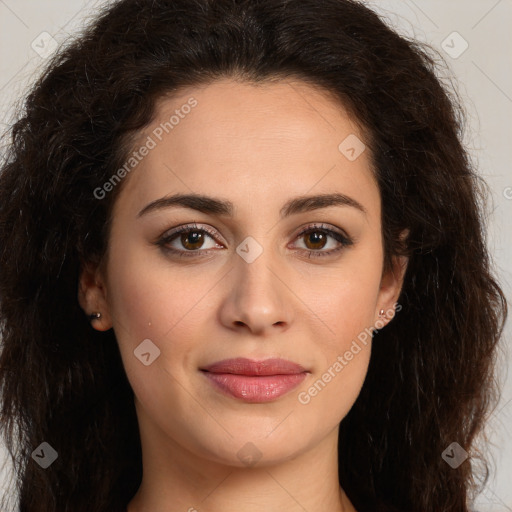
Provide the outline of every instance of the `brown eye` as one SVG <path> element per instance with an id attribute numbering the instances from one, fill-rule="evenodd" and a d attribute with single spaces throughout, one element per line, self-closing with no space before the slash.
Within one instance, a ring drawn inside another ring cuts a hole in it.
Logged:
<path id="1" fill-rule="evenodd" d="M 305 242 L 305 244 L 308 249 L 315 250 L 323 249 L 327 243 L 328 235 L 320 231 L 311 231 L 303 235 Z"/>
<path id="2" fill-rule="evenodd" d="M 217 234 L 206 227 L 199 227 L 195 225 L 181 226 L 168 232 L 161 237 L 156 243 L 161 249 L 167 253 L 185 257 L 190 256 L 195 257 L 208 255 L 211 249 L 222 248 L 223 246 L 216 241 Z"/>
<path id="3" fill-rule="evenodd" d="M 302 241 L 305 246 L 301 248 L 308 253 L 308 257 L 320 257 L 333 255 L 338 252 L 354 243 L 352 239 L 342 233 L 323 226 L 312 225 L 306 228 L 298 234 L 297 239 Z"/>
<path id="4" fill-rule="evenodd" d="M 199 231 L 194 231 L 190 230 L 186 232 L 180 234 L 180 239 L 182 246 L 189 250 L 200 249 L 204 243 L 204 236 L 203 232 Z"/>

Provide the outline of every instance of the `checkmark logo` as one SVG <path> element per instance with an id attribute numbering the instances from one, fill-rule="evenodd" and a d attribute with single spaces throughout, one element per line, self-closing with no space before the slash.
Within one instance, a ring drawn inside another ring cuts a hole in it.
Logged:
<path id="1" fill-rule="evenodd" d="M 34 51 L 39 54 L 40 57 L 44 59 L 48 58 L 58 48 L 58 44 L 51 34 L 47 32 L 42 32 L 32 41 L 31 46 Z"/>
<path id="2" fill-rule="evenodd" d="M 458 59 L 469 47 L 469 43 L 463 37 L 460 33 L 454 31 L 447 36 L 442 42 L 441 45 L 442 49 L 453 59 Z"/>
<path id="3" fill-rule="evenodd" d="M 237 456 L 239 459 L 245 466 L 250 467 L 254 466 L 262 457 L 261 451 L 251 442 L 248 442 L 237 452 Z"/>
<path id="4" fill-rule="evenodd" d="M 249 236 L 244 239 L 237 247 L 236 250 L 237 254 L 243 258 L 247 263 L 251 263 L 255 261 L 263 252 L 263 248 L 254 238 Z"/>
<path id="5" fill-rule="evenodd" d="M 441 456 L 442 456 L 443 460 L 447 463 L 454 469 L 458 468 L 469 456 L 462 446 L 456 442 L 452 442 L 443 452 Z"/>
<path id="6" fill-rule="evenodd" d="M 134 355 L 146 366 L 150 365 L 160 356 L 161 352 L 157 345 L 153 343 L 150 339 L 145 339 L 136 347 L 134 351 Z"/>
<path id="7" fill-rule="evenodd" d="M 353 162 L 365 151 L 366 147 L 364 143 L 354 134 L 350 134 L 339 144 L 338 149 L 349 161 Z"/>
<path id="8" fill-rule="evenodd" d="M 31 455 L 33 460 L 35 460 L 43 469 L 47 469 L 58 457 L 57 451 L 47 442 L 43 442 L 33 451 Z"/>

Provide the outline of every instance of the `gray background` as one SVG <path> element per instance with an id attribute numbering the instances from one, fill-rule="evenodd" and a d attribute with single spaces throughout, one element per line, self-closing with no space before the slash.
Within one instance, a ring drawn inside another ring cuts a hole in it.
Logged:
<path id="1" fill-rule="evenodd" d="M 488 222 L 489 230 L 488 245 L 495 259 L 495 267 L 510 302 L 512 277 L 512 173 L 509 162 L 512 108 L 512 81 L 510 61 L 512 9 L 512 0 L 382 0 L 373 0 L 366 3 L 385 16 L 386 20 L 401 33 L 429 43 L 440 50 L 449 65 L 446 78 L 453 78 L 467 110 L 469 124 L 465 137 L 465 141 L 492 191 Z M 76 32 L 94 14 L 98 7 L 106 5 L 105 0 L 49 0 L 37 2 L 33 0 L 0 0 L 0 131 L 4 131 L 12 120 L 14 101 L 21 97 L 27 86 L 36 76 L 57 43 L 61 43 Z M 500 404 L 491 416 L 488 429 L 489 442 L 482 446 L 490 451 L 491 475 L 487 486 L 475 505 L 475 509 L 484 512 L 512 511 L 512 378 L 506 374 L 511 362 L 511 321 L 507 325 L 500 355 L 500 377 L 503 387 Z M 0 490 L 5 483 L 10 467 L 8 463 L 0 474 Z M 0 461 L 6 458 L 0 445 Z"/>

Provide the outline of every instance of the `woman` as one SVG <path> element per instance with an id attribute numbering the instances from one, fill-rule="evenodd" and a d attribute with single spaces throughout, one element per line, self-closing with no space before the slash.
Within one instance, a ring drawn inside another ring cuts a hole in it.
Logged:
<path id="1" fill-rule="evenodd" d="M 12 131 L 12 145 L 0 177 L 0 287 L 3 348 L 0 361 L 3 432 L 15 464 L 21 511 L 150 511 L 193 510 L 467 511 L 481 475 L 473 471 L 480 458 L 473 445 L 496 391 L 492 381 L 495 351 L 506 315 L 505 297 L 492 274 L 482 231 L 483 188 L 460 141 L 461 113 L 435 76 L 435 62 L 425 50 L 393 33 L 369 8 L 350 0 L 168 0 L 121 0 L 104 11 L 80 38 L 59 53 L 27 99 L 26 108 Z"/>

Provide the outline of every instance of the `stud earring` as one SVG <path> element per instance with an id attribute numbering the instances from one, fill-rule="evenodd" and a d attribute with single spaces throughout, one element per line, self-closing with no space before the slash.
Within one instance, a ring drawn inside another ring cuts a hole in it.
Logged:
<path id="1" fill-rule="evenodd" d="M 88 316 L 89 320 L 91 321 L 100 319 L 102 315 L 101 314 L 100 312 L 95 312 L 89 315 Z"/>
<path id="2" fill-rule="evenodd" d="M 385 312 L 384 309 L 381 309 L 379 312 L 379 317 L 383 317 Z"/>

